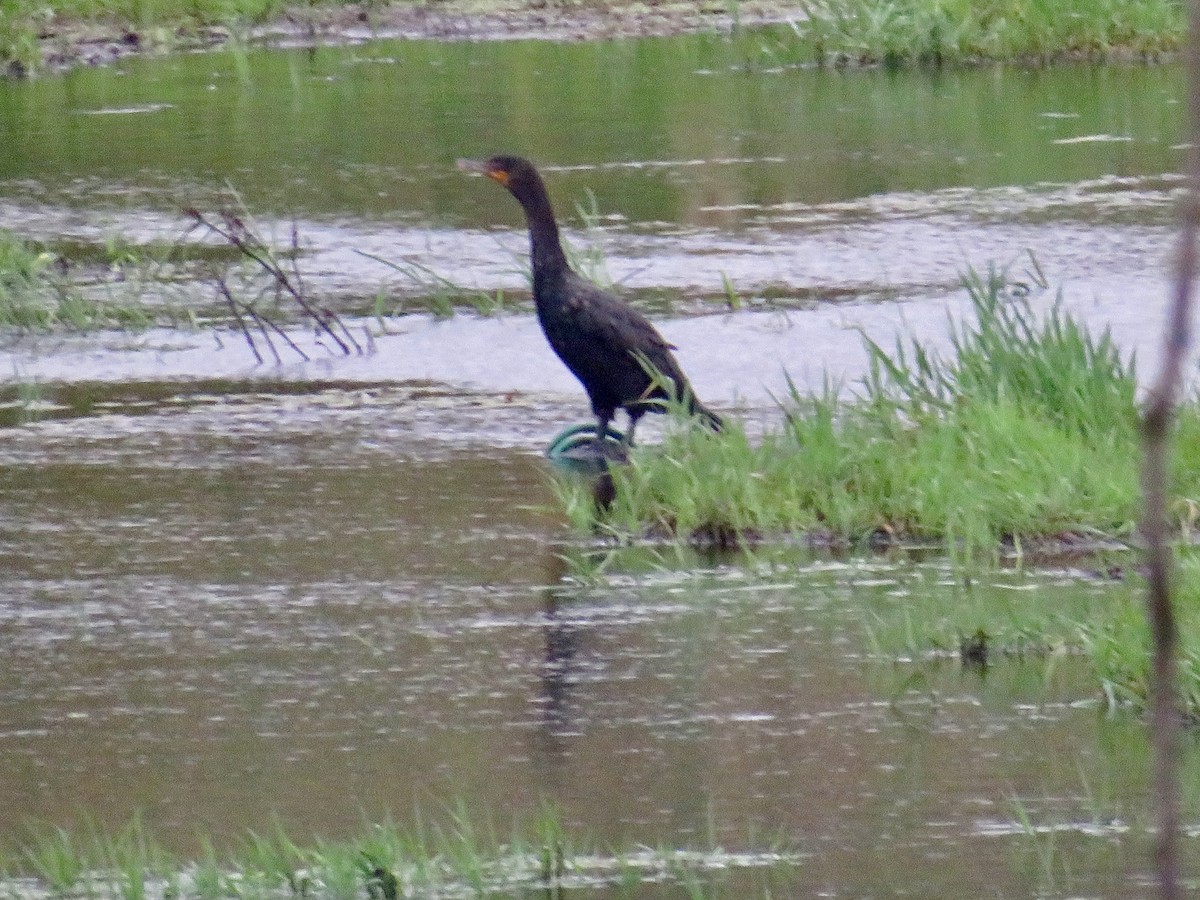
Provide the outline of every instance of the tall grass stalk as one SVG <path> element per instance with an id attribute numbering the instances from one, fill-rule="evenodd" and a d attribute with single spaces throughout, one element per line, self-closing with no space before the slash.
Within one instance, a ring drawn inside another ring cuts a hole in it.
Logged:
<path id="1" fill-rule="evenodd" d="M 574 205 L 576 212 L 583 224 L 588 239 L 582 248 L 575 247 L 569 240 L 564 240 L 564 251 L 572 268 L 589 280 L 605 288 L 611 288 L 614 282 L 608 270 L 606 256 L 600 243 L 602 216 L 595 193 L 589 187 L 586 192 L 584 201 L 576 201 Z"/>

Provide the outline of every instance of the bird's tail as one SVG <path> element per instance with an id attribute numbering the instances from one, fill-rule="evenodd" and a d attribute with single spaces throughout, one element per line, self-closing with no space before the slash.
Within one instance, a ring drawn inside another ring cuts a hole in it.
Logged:
<path id="1" fill-rule="evenodd" d="M 698 416 L 706 426 L 715 432 L 721 432 L 723 428 L 723 419 L 692 397 L 690 410 L 693 415 Z"/>

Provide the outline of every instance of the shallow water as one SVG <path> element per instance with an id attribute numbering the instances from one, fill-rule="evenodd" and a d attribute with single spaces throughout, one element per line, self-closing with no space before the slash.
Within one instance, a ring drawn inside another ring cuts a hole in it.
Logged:
<path id="1" fill-rule="evenodd" d="M 908 600 L 961 590 L 953 570 L 941 558 L 831 558 L 784 548 L 747 559 L 589 546 L 558 515 L 536 437 L 499 447 L 484 439 L 443 441 L 418 389 L 329 385 L 298 393 L 215 383 L 196 393 L 96 388 L 90 414 L 9 428 L 0 459 L 5 499 L 0 527 L 0 623 L 7 655 L 0 681 L 0 784 L 12 824 L 32 818 L 67 823 L 86 810 L 115 829 L 137 810 L 170 846 L 194 853 L 197 831 L 231 841 L 246 828 L 269 829 L 276 817 L 296 836 L 354 834 L 363 822 L 459 802 L 501 822 L 552 799 L 570 824 L 607 841 L 742 846 L 780 835 L 805 858 L 785 883 L 857 897 L 902 886 L 930 897 L 1021 890 L 1037 882 L 1035 841 L 1021 832 L 1017 809 L 1038 824 L 1063 829 L 1058 845 L 1087 896 L 1125 896 L 1142 876 L 1144 833 L 1127 819 L 1146 815 L 1145 731 L 1136 720 L 1102 715 L 1095 684 L 1072 659 L 1000 664 L 982 677 L 950 660 L 899 663 L 869 657 L 867 624 L 896 619 Z M 1097 592 L 1129 588 L 1067 572 L 997 573 L 975 587 L 1003 603 L 1012 591 L 1040 591 L 1066 615 L 1082 615 Z M 471 410 L 470 396 L 446 410 Z"/>
<path id="2" fill-rule="evenodd" d="M 963 301 L 955 283 L 964 266 L 1023 262 L 1029 248 L 1073 308 L 1152 366 L 1179 159 L 1178 68 L 891 75 L 795 70 L 775 39 L 702 37 L 580 45 L 383 43 L 343 50 L 191 55 L 0 86 L 0 216 L 20 231 L 92 262 L 109 241 L 176 240 L 182 204 L 215 207 L 229 179 L 276 236 L 296 220 L 309 288 L 346 316 L 368 353 L 341 358 L 293 326 L 313 361 L 259 366 L 236 332 L 210 329 L 6 339 L 0 369 L 11 374 L 0 416 L 0 790 L 7 814 L 0 845 L 28 818 L 66 823 L 83 810 L 116 827 L 137 810 L 168 844 L 195 853 L 197 831 L 229 841 L 278 817 L 295 836 L 338 837 L 368 820 L 463 802 L 501 821 L 553 799 L 570 822 L 603 840 L 745 845 L 777 833 L 805 857 L 782 893 L 840 896 L 1019 896 L 1069 889 L 1089 898 L 1146 894 L 1146 751 L 1140 723 L 1099 711 L 1096 687 L 1076 659 L 1003 663 L 982 677 L 952 662 L 871 657 L 871 625 L 902 618 L 906 600 L 960 590 L 942 558 L 830 558 L 781 547 L 751 559 L 598 547 L 566 526 L 539 451 L 564 424 L 588 418 L 579 388 L 550 354 L 527 307 L 496 317 L 367 316 L 382 285 L 392 302 L 419 303 L 422 288 L 358 251 L 427 266 L 463 285 L 521 293 L 524 244 L 516 203 L 496 186 L 454 170 L 454 158 L 517 149 L 541 161 L 573 241 L 601 246 L 609 274 L 657 316 L 702 397 L 755 423 L 769 423 L 787 371 L 803 389 L 863 373 L 860 328 L 884 343 L 904 327 L 936 342 Z M 977 591 L 1034 591 L 1081 616 L 1098 591 L 1132 590 L 1067 571 L 994 574 Z M 1039 866 L 1047 842 L 1022 834 L 1019 811 L 1047 829 L 1071 873 Z M 209 302 L 195 263 L 170 290 Z M 600 228 L 587 231 L 571 207 L 595 191 Z M 724 272 L 749 308 L 724 312 Z"/>
<path id="3" fill-rule="evenodd" d="M 715 35 L 595 44 L 385 42 L 341 50 L 197 54 L 0 85 L 0 219 L 58 248 L 99 279 L 97 291 L 121 300 L 132 288 L 94 269 L 96 258 L 120 243 L 199 246 L 178 210 L 187 205 L 214 212 L 236 188 L 267 235 L 285 245 L 293 223 L 299 233 L 305 282 L 323 304 L 351 315 L 421 310 L 433 287 L 418 265 L 469 290 L 505 290 L 509 307 L 528 314 L 523 262 L 527 244 L 517 203 L 496 185 L 458 172 L 454 159 L 505 150 L 527 153 L 542 165 L 573 244 L 598 249 L 608 278 L 664 322 L 705 398 L 759 404 L 780 391 L 784 367 L 805 387 L 860 375 L 865 357 L 854 327 L 891 334 L 898 318 L 923 334 L 942 334 L 947 308 L 957 308 L 963 271 L 1003 265 L 1028 283 L 1031 251 L 1054 290 L 1098 328 L 1108 326 L 1149 372 L 1157 359 L 1156 315 L 1163 307 L 1180 148 L 1181 80 L 1178 67 L 915 73 L 832 73 L 793 68 L 778 38 L 729 41 Z M 454 323 L 424 330 L 410 323 L 393 326 L 418 335 L 388 351 L 408 376 L 503 392 L 538 383 L 575 393 L 554 363 L 525 352 L 489 366 L 493 353 L 466 359 L 453 348 L 485 325 Z M 210 264 L 202 258 L 150 293 L 163 304 L 212 307 Z M 41 353 L 31 375 L 74 377 L 74 360 Z M 694 317 L 726 310 L 725 277 L 743 302 L 736 314 Z M 591 190 L 600 219 L 587 229 L 575 206 L 589 207 Z M 390 364 L 365 377 L 396 378 Z"/>

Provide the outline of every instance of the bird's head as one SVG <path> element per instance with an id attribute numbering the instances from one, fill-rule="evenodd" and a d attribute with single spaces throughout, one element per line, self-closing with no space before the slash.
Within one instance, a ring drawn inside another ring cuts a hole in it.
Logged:
<path id="1" fill-rule="evenodd" d="M 519 199 L 523 199 L 545 191 L 542 181 L 532 163 L 521 157 L 505 155 L 496 155 L 486 161 L 459 159 L 457 165 L 460 170 L 482 174 L 494 180 L 505 187 Z"/>

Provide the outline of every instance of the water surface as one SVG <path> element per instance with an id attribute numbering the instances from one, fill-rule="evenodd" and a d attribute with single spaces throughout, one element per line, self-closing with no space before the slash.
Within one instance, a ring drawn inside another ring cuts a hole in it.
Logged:
<path id="1" fill-rule="evenodd" d="M 774 39 L 701 36 L 562 45 L 537 41 L 474 44 L 401 41 L 340 50 L 193 54 L 165 60 L 130 59 L 115 67 L 0 85 L 0 212 L 25 232 L 51 240 L 176 239 L 182 230 L 181 205 L 215 208 L 231 185 L 282 241 L 293 218 L 307 247 L 314 285 L 363 310 L 379 289 L 412 292 L 405 278 L 354 251 L 425 265 L 464 285 L 522 287 L 514 262 L 525 252 L 518 206 L 496 186 L 456 171 L 454 160 L 505 151 L 526 154 L 542 165 L 572 238 L 599 241 L 613 278 L 657 304 L 723 296 L 722 272 L 749 298 L 762 291 L 798 304 L 888 299 L 914 303 L 947 295 L 967 265 L 1010 264 L 1031 248 L 1053 280 L 1079 284 L 1079 294 L 1113 298 L 1143 280 L 1151 303 L 1165 253 L 1174 173 L 1181 167 L 1181 69 L 1066 67 L 1046 72 L 1002 70 L 949 73 L 829 72 L 783 66 L 789 56 Z M 581 235 L 575 204 L 590 205 L 589 190 L 601 215 L 599 234 Z"/>
<path id="2" fill-rule="evenodd" d="M 231 842 L 244 828 L 269 829 L 276 817 L 298 836 L 355 834 L 363 821 L 465 803 L 501 821 L 551 799 L 571 824 L 605 840 L 751 845 L 754 835 L 781 835 L 805 857 L 789 883 L 861 896 L 901 885 L 930 897 L 1023 889 L 1030 875 L 1012 856 L 1037 852 L 1018 824 L 1017 810 L 1066 831 L 1062 844 L 1089 896 L 1125 896 L 1141 876 L 1143 832 L 1114 831 L 1108 819 L 1142 816 L 1147 780 L 1143 726 L 1134 719 L 1102 714 L 1095 683 L 1073 659 L 1005 663 L 982 676 L 950 660 L 900 663 L 871 657 L 868 625 L 900 617 L 906 601 L 961 591 L 961 578 L 939 557 L 836 559 L 782 548 L 748 559 L 598 547 L 565 528 L 535 443 L 445 442 L 419 425 L 422 391 L 329 385 L 300 394 L 211 384 L 209 392 L 138 398 L 127 388 L 93 398 L 92 414 L 10 428 L 0 460 L 4 490 L 0 616 L 7 656 L 0 682 L 0 784 L 11 819 L 68 822 L 87 810 L 114 829 L 137 811 L 174 848 L 195 853 L 197 831 Z M 1132 588 L 1065 572 L 993 574 L 977 585 L 1001 605 L 1012 592 L 1040 591 L 1066 615 L 1082 616 L 1098 592 Z"/>
<path id="3" fill-rule="evenodd" d="M 784 892 L 838 896 L 1019 896 L 1063 890 L 1094 898 L 1146 894 L 1146 747 L 1140 722 L 1100 711 L 1096 686 L 1078 659 L 1011 661 L 979 675 L 950 660 L 903 660 L 871 651 L 874 623 L 899 620 L 914 597 L 960 597 L 961 577 L 943 558 L 832 558 L 780 547 L 750 558 L 602 546 L 565 525 L 540 450 L 561 426 L 588 417 L 580 389 L 547 350 L 522 295 L 525 239 L 516 203 L 495 185 L 454 170 L 455 158 L 515 150 L 539 161 L 574 242 L 599 245 L 609 274 L 660 322 L 706 401 L 768 428 L 788 371 L 803 388 L 863 373 L 860 327 L 885 343 L 900 329 L 944 340 L 947 313 L 963 310 L 959 273 L 995 262 L 1032 282 L 1031 248 L 1070 306 L 1152 367 L 1180 158 L 1181 80 L 1178 67 L 943 73 L 818 72 L 794 68 L 777 38 L 700 36 L 588 44 L 383 42 L 345 50 L 196 54 L 0 85 L 0 217 L 88 269 L 110 244 L 181 240 L 183 204 L 215 209 L 232 183 L 266 230 L 283 240 L 295 221 L 306 282 L 323 302 L 343 312 L 369 352 L 342 359 L 294 326 L 313 360 L 260 365 L 231 330 L 158 329 L 139 334 L 9 336 L 0 351 L 7 382 L 0 455 L 0 787 L 10 827 L 35 818 L 64 824 L 85 810 L 115 828 L 137 811 L 170 846 L 195 853 L 198 831 L 225 841 L 279 818 L 296 837 L 351 834 L 364 821 L 462 802 L 500 819 L 555 801 L 570 824 L 612 842 L 753 844 L 752 835 L 780 834 L 803 855 Z M 368 316 L 420 304 L 424 288 L 361 252 L 427 267 L 465 286 L 512 292 L 516 306 L 500 317 Z M 1030 591 L 1081 619 L 1099 592 L 1136 589 L 1065 571 L 993 573 L 975 588 L 995 600 Z M 212 303 L 206 261 L 183 265 L 166 301 Z M 1039 869 L 1041 842 L 1021 833 L 1019 811 L 1045 826 L 1071 873 Z M 591 190 L 601 217 L 590 231 L 574 208 Z M 742 293 L 743 308 L 727 311 L 722 274 Z M 118 292 L 128 283 L 96 271 L 96 289 Z"/>

